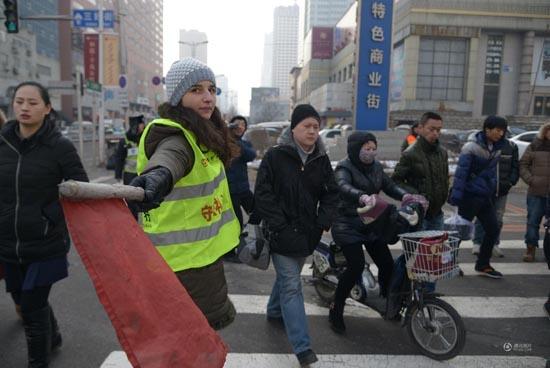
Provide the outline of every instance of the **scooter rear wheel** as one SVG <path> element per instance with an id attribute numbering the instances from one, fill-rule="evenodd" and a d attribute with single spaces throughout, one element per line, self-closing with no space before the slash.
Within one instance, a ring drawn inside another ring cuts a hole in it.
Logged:
<path id="1" fill-rule="evenodd" d="M 424 355 L 436 360 L 447 360 L 459 355 L 465 345 L 466 331 L 462 319 L 456 310 L 449 304 L 444 301 L 437 298 L 424 299 L 423 308 L 419 309 L 417 304 L 410 306 L 408 313 L 407 330 L 411 339 Z"/>
<path id="2" fill-rule="evenodd" d="M 333 286 L 329 281 L 325 281 L 322 274 L 317 270 L 315 266 L 313 268 L 314 287 L 319 297 L 322 301 L 327 304 L 333 303 L 336 290 L 336 286 Z"/>

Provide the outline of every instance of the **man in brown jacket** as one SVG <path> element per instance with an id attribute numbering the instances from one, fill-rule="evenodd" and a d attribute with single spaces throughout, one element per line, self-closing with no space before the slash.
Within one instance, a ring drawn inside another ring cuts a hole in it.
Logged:
<path id="1" fill-rule="evenodd" d="M 533 262 L 535 259 L 535 251 L 538 247 L 540 223 L 550 203 L 550 123 L 546 123 L 541 127 L 537 136 L 531 144 L 527 147 L 525 152 L 520 161 L 520 176 L 529 186 L 527 197 L 527 222 L 525 238 L 525 243 L 527 247 L 526 253 L 522 260 L 526 262 Z"/>

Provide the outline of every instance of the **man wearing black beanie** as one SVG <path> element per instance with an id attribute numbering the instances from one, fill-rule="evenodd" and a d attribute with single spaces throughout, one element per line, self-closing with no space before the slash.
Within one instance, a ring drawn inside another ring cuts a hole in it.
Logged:
<path id="1" fill-rule="evenodd" d="M 288 338 L 301 366 L 306 366 L 318 360 L 311 347 L 301 283 L 301 271 L 306 259 L 313 251 L 319 242 L 322 232 L 330 228 L 336 209 L 338 193 L 330 161 L 319 139 L 320 116 L 311 105 L 298 105 L 294 110 L 291 117 L 291 129 L 278 145 L 269 149 L 263 158 L 257 174 L 254 198 L 255 203 L 254 212 L 261 217 L 273 235 L 270 241 L 271 256 L 276 273 L 276 278 L 267 307 L 267 320 L 284 324 Z"/>

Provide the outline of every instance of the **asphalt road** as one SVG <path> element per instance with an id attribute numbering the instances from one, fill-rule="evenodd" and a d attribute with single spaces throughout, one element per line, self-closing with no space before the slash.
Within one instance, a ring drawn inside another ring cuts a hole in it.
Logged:
<path id="1" fill-rule="evenodd" d="M 463 317 L 467 330 L 467 339 L 463 354 L 449 362 L 437 363 L 421 356 L 409 340 L 405 330 L 398 323 L 386 322 L 361 306 L 347 306 L 345 319 L 349 329 L 345 336 L 336 336 L 328 327 L 326 307 L 316 294 L 311 283 L 310 270 L 304 266 L 303 286 L 313 347 L 321 360 L 314 367 L 544 367 L 550 355 L 550 320 L 543 314 L 542 305 L 550 290 L 550 272 L 543 261 L 542 253 L 537 253 L 537 263 L 529 264 L 521 262 L 525 216 L 525 193 L 521 191 L 511 193 L 505 217 L 505 227 L 502 235 L 505 258 L 492 259 L 495 267 L 506 275 L 502 280 L 493 280 L 473 275 L 474 258 L 467 242 L 462 245 L 459 258 L 466 275 L 461 278 L 439 282 L 438 288 Z M 58 318 L 64 341 L 62 349 L 53 356 L 51 368 L 103 368 L 129 367 L 110 322 L 97 298 L 95 291 L 81 260 L 73 247 L 69 255 L 70 277 L 54 285 L 50 300 Z M 225 267 L 231 296 L 238 310 L 236 321 L 219 333 L 230 349 L 226 367 L 298 367 L 283 330 L 265 321 L 264 308 L 274 280 L 274 270 L 259 271 L 241 264 L 227 263 Z M 26 345 L 22 326 L 15 313 L 9 295 L 0 296 L 0 368 L 24 367 L 26 363 Z M 100 182 L 112 182 L 112 171 L 95 168 L 87 162 L 90 177 Z M 395 246 L 391 252 L 397 257 L 399 249 Z"/>

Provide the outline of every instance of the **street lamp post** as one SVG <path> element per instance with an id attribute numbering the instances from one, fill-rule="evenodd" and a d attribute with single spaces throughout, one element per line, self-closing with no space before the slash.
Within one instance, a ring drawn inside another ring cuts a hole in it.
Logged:
<path id="1" fill-rule="evenodd" d="M 181 44 L 187 45 L 191 47 L 191 55 L 194 59 L 196 56 L 196 50 L 197 46 L 201 45 L 206 44 L 208 43 L 207 39 L 206 41 L 195 42 L 179 41 L 180 45 Z"/>

